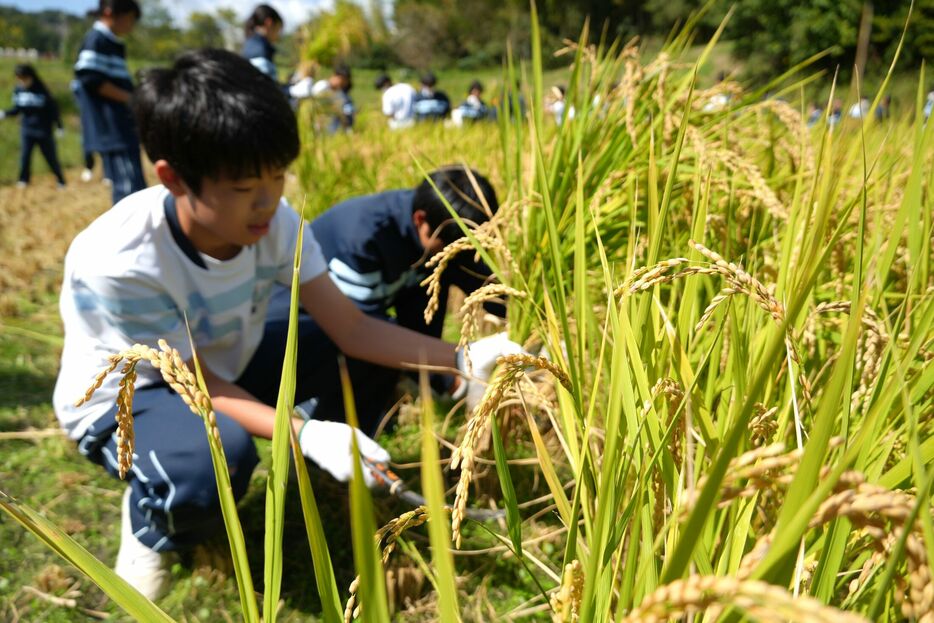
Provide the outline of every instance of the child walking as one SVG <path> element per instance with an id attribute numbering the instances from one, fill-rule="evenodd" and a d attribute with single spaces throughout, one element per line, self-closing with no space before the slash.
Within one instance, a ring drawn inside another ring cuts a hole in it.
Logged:
<path id="1" fill-rule="evenodd" d="M 271 438 L 288 322 L 272 321 L 267 313 L 272 288 L 292 282 L 294 247 L 301 221 L 282 197 L 286 169 L 300 152 L 296 119 L 284 92 L 269 89 L 269 80 L 242 57 L 220 49 L 185 53 L 169 68 L 148 70 L 133 100 L 143 144 L 161 184 L 133 194 L 110 209 L 74 239 L 66 256 L 60 306 L 65 332 L 61 366 L 52 403 L 62 425 L 81 453 L 116 476 L 116 378 L 109 377 L 89 402 L 76 406 L 104 357 L 139 343 L 152 345 L 163 337 L 191 363 L 186 318 L 213 405 L 235 496 L 242 497 L 258 459 L 252 436 Z M 195 545 L 217 530 L 221 519 L 211 458 L 202 424 L 153 369 L 140 367 L 133 406 L 135 450 L 121 513 L 121 541 L 115 571 L 146 596 L 156 598 L 167 590 L 172 552 Z M 366 315 L 335 286 L 313 231 L 306 224 L 299 275 L 302 315 L 299 321 L 296 403 L 319 397 L 313 420 L 293 419 L 302 454 L 342 481 L 354 472 L 350 438 L 356 435 L 362 455 L 381 463 L 390 455 L 365 434 L 345 424 L 333 351 L 347 354 L 354 389 L 361 400 L 368 386 L 353 380 L 354 361 L 396 369 L 421 364 L 468 373 L 464 354 L 453 345 Z M 522 351 L 500 333 L 469 345 L 473 376 L 462 380 L 470 386 L 490 378 L 498 356 Z M 378 418 L 361 418 L 361 427 L 373 432 Z"/>
<path id="2" fill-rule="evenodd" d="M 128 195 L 146 187 L 141 165 L 139 140 L 129 103 L 134 88 L 126 62 L 126 46 L 121 37 L 131 32 L 141 15 L 140 7 L 135 0 L 100 0 L 97 21 L 83 39 L 74 69 L 78 84 L 74 86 L 82 117 L 85 152 L 98 152 L 101 156 L 106 177 L 112 180 L 112 202 L 116 203 Z"/>
<path id="3" fill-rule="evenodd" d="M 57 127 L 60 132 L 63 128 L 58 106 L 54 99 L 32 66 L 24 64 L 13 68 L 17 83 L 14 89 L 12 108 L 0 112 L 0 119 L 21 115 L 21 146 L 20 169 L 18 186 L 25 186 L 30 182 L 31 158 L 33 147 L 38 147 L 61 187 L 66 184 L 57 155 L 53 126 Z"/>

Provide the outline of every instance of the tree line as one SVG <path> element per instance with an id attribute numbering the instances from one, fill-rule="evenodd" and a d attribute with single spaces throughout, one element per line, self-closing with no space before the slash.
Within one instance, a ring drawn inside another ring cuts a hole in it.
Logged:
<path id="1" fill-rule="evenodd" d="M 418 69 L 446 67 L 468 69 L 498 65 L 508 49 L 521 58 L 529 49 L 529 3 L 525 0 L 396 0 L 388 15 L 381 0 L 336 0 L 330 9 L 321 11 L 283 42 L 285 56 L 300 57 L 326 65 L 339 60 L 363 67 L 407 66 Z M 824 53 L 817 66 L 832 70 L 839 66 L 845 76 L 857 61 L 861 34 L 865 38 L 863 54 L 873 66 L 886 65 L 894 52 L 908 14 L 909 2 L 898 0 L 713 0 L 699 22 L 699 37 L 710 36 L 733 7 L 723 38 L 732 43 L 734 56 L 743 60 L 743 73 L 752 79 L 770 76 L 815 55 Z M 687 0 L 537 0 L 546 49 L 558 49 L 564 40 L 577 38 L 587 17 L 594 33 L 627 40 L 633 36 L 662 37 L 691 17 L 698 4 Z M 160 0 L 143 0 L 144 18 L 131 37 L 130 49 L 152 61 L 167 61 L 186 48 L 206 46 L 236 48 L 242 33 L 239 17 L 232 8 L 190 13 L 186 24 L 178 25 Z M 0 6 L 0 46 L 37 48 L 41 53 L 70 57 L 87 26 L 88 18 L 57 11 L 27 13 Z M 934 0 L 916 0 L 903 51 L 903 67 L 934 61 Z"/>

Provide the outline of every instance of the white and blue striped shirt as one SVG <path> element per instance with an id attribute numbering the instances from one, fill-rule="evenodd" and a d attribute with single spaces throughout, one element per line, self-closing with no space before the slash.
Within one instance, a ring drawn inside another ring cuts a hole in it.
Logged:
<path id="1" fill-rule="evenodd" d="M 299 215 L 283 200 L 271 222 L 269 233 L 253 246 L 245 247 L 233 259 L 221 261 L 202 254 L 196 263 L 172 234 L 166 203 L 170 193 L 161 185 L 133 194 L 114 206 L 75 238 L 66 256 L 60 308 L 65 330 L 65 343 L 53 400 L 57 417 L 71 438 L 77 439 L 114 404 L 118 389 L 116 376 L 111 374 L 89 403 L 77 408 L 73 406 L 108 356 L 138 343 L 155 347 L 161 337 L 188 359 L 191 355 L 185 324 L 186 316 L 200 360 L 222 379 L 234 382 L 244 371 L 262 338 L 269 295 L 275 283 L 290 286 Z M 305 231 L 300 276 L 304 283 L 328 270 L 318 244 L 309 228 Z M 138 366 L 138 387 L 161 382 L 160 374 L 149 365 Z"/>

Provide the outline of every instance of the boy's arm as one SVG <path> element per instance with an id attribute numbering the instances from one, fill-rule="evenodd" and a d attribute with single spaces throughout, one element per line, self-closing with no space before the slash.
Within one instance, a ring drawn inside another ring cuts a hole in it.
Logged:
<path id="1" fill-rule="evenodd" d="M 97 93 L 102 97 L 121 103 L 128 103 L 131 96 L 130 92 L 117 86 L 113 83 L 109 81 L 102 81 L 97 89 Z"/>
<path id="2" fill-rule="evenodd" d="M 239 423 L 250 433 L 255 436 L 271 439 L 275 420 L 275 408 L 264 404 L 247 391 L 231 382 L 221 379 L 202 364 L 202 371 L 214 409 L 227 415 Z M 303 422 L 296 417 L 291 420 L 297 435 Z M 188 361 L 189 368 L 194 369 L 192 362 Z"/>
<path id="3" fill-rule="evenodd" d="M 300 301 L 305 309 L 344 353 L 351 357 L 394 368 L 414 367 L 420 364 L 457 369 L 457 359 L 454 345 L 392 324 L 366 315 L 336 287 L 326 272 L 300 286 Z"/>

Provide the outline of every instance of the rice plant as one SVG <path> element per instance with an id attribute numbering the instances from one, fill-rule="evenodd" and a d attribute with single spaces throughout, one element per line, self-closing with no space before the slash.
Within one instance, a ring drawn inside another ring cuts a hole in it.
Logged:
<path id="1" fill-rule="evenodd" d="M 720 33 L 691 61 L 692 23 L 670 39 L 658 55 L 644 59 L 638 42 L 591 42 L 587 31 L 569 47 L 568 105 L 576 112 L 558 127 L 545 121 L 542 55 L 533 11 L 533 52 L 529 65 L 505 62 L 504 83 L 523 83 L 530 114 L 502 110 L 497 133 L 475 127 L 453 137 L 439 128 L 418 128 L 407 136 L 374 131 L 375 154 L 405 144 L 419 170 L 461 154 L 489 163 L 507 196 L 495 218 L 466 235 L 431 260 L 427 291 L 436 293 L 443 268 L 458 253 L 478 253 L 494 270 L 496 280 L 461 303 L 464 340 L 482 332 L 481 303 L 491 298 L 508 298 L 508 331 L 530 354 L 503 359 L 477 410 L 466 415 L 451 460 L 454 499 L 445 500 L 430 394 L 423 385 L 421 409 L 422 486 L 429 504 L 386 522 L 379 531 L 360 473 L 351 485 L 357 579 L 349 588 L 336 585 L 311 483 L 301 461 L 295 465 L 324 620 L 388 620 L 383 564 L 401 548 L 427 570 L 442 621 L 464 619 L 464 594 L 451 550 L 482 530 L 507 547 L 515 574 L 529 574 L 542 590 L 528 611 L 557 621 L 756 620 L 770 621 L 934 620 L 934 514 L 930 498 L 934 465 L 934 282 L 931 269 L 934 130 L 922 123 L 923 72 L 913 118 L 876 123 L 873 118 L 807 128 L 802 115 L 807 68 L 798 67 L 753 91 L 730 81 L 702 90 L 696 80 Z M 2 497 L 0 506 L 106 589 L 112 598 L 139 619 L 165 617 L 33 511 Z M 264 621 L 275 620 L 281 574 L 283 504 L 290 442 L 288 428 L 277 422 L 267 503 Z M 555 509 L 549 518 L 531 517 L 511 477 L 501 424 L 516 416 Z M 114 355 L 108 374 L 123 362 L 125 414 L 130 412 L 134 366 L 149 361 L 173 370 L 180 392 L 210 428 L 210 401 L 194 372 L 184 372 L 166 345 Z M 504 526 L 471 526 L 464 509 L 472 503 L 478 460 L 495 461 Z M 325 148 L 315 141 L 299 162 L 299 175 L 311 192 L 328 184 L 319 174 L 353 147 L 343 136 Z M 260 618 L 231 499 L 224 508 L 246 621 Z M 561 554 L 548 559 L 531 556 L 528 535 L 538 521 L 557 527 Z M 294 362 L 286 367 L 277 418 L 286 421 L 294 385 Z M 404 540 L 404 533 L 427 522 L 431 554 L 426 556 Z M 131 417 L 120 438 L 132 448 Z M 221 458 L 217 486 L 225 486 Z M 469 138 L 473 148 L 456 151 Z"/>

